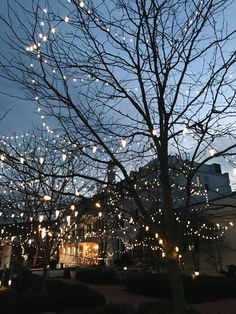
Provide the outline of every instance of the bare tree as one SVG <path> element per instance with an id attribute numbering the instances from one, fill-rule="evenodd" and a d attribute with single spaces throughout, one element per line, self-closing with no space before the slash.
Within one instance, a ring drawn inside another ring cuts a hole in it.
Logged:
<path id="1" fill-rule="evenodd" d="M 9 7 L 7 18 L 1 17 L 2 22 L 7 26 L 7 34 L 1 39 L 8 47 L 9 55 L 1 55 L 1 75 L 7 79 L 21 84 L 30 98 L 37 103 L 38 110 L 56 119 L 69 142 L 78 144 L 86 156 L 95 162 L 97 169 L 103 170 L 111 160 L 118 170 L 117 175 L 126 180 L 128 188 L 146 224 L 154 234 L 157 229 L 156 222 L 152 220 L 142 198 L 135 188 L 135 180 L 129 175 L 131 170 L 137 170 L 139 166 L 153 158 L 158 158 L 163 228 L 161 236 L 167 261 L 167 266 L 175 310 L 176 314 L 185 313 L 184 295 L 176 248 L 182 239 L 189 213 L 191 198 L 192 180 L 197 169 L 203 164 L 220 156 L 225 156 L 233 154 L 235 135 L 235 78 L 231 75 L 235 62 L 235 53 L 230 47 L 236 31 L 228 29 L 224 17 L 225 8 L 233 1 L 217 0 L 188 1 L 164 0 L 160 1 L 148 0 L 136 0 L 84 1 L 71 0 L 66 4 L 62 1 L 57 1 L 57 8 L 49 5 L 41 7 L 40 1 L 35 1 L 29 10 L 18 3 L 18 7 Z M 177 155 L 179 170 L 185 178 L 185 195 L 180 228 L 175 216 L 172 181 L 169 154 Z M 220 140 L 232 136 L 230 144 L 223 147 L 219 146 Z M 104 178 L 104 172 L 100 171 L 97 178 Z M 189 161 L 185 158 L 189 153 Z"/>
<path id="2" fill-rule="evenodd" d="M 44 272 L 42 284 L 42 292 L 45 293 L 47 289 L 47 271 L 51 260 L 58 253 L 59 247 L 64 241 L 69 241 L 72 232 L 84 214 L 84 209 L 79 205 L 84 197 L 79 194 L 85 189 L 89 199 L 89 190 L 94 188 L 90 182 L 78 179 L 80 171 L 84 172 L 86 168 L 78 156 L 73 156 L 67 155 L 62 151 L 58 150 L 50 143 L 49 138 L 37 136 L 34 134 L 19 139 L 13 138 L 4 141 L 4 154 L 1 155 L 1 181 L 2 191 L 0 196 L 1 206 L 2 237 L 11 241 L 16 242 L 25 249 L 29 246 L 34 246 L 35 250 L 34 261 L 32 266 L 36 266 L 38 255 L 42 255 L 42 259 Z M 19 232 L 15 232 L 16 227 L 25 229 Z M 10 226 L 13 226 L 12 231 Z"/>

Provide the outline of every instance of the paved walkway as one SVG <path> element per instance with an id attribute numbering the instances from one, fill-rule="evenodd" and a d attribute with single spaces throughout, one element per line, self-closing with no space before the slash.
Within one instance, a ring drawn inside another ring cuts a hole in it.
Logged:
<path id="1" fill-rule="evenodd" d="M 151 301 L 155 301 L 159 299 L 140 295 L 127 291 L 123 285 L 95 285 L 89 284 L 88 286 L 104 295 L 105 299 L 106 299 L 107 303 L 123 303 L 130 304 L 137 308 L 141 303 Z M 236 314 L 236 299 L 227 299 L 225 300 L 221 300 L 212 302 L 190 305 L 199 310 L 201 314 Z M 73 279 L 71 280 L 62 280 L 69 282 L 73 283 L 77 283 Z"/>

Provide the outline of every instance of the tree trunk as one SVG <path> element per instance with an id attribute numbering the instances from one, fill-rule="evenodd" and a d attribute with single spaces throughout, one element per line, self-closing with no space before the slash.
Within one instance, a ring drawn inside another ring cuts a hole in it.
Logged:
<path id="1" fill-rule="evenodd" d="M 172 296 L 172 300 L 174 308 L 174 313 L 177 314 L 186 314 L 186 305 L 184 293 L 183 283 L 182 274 L 179 268 L 178 261 L 175 259 L 171 258 L 167 260 L 167 267 L 168 275 L 170 286 Z"/>
<path id="2" fill-rule="evenodd" d="M 44 264 L 43 273 L 42 280 L 41 289 L 41 293 L 42 295 L 46 295 L 47 294 L 48 278 L 48 272 L 47 265 L 45 265 L 46 263 Z"/>

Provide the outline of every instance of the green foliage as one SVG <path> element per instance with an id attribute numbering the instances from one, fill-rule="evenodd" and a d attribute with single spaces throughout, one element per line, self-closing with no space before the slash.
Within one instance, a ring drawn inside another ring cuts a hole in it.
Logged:
<path id="1" fill-rule="evenodd" d="M 76 276 L 77 280 L 88 283 L 95 284 L 102 284 L 100 285 L 107 284 L 113 284 L 117 283 L 116 273 L 113 269 L 107 268 L 102 268 L 98 267 L 96 268 L 91 268 L 81 269 L 77 271 Z"/>
<path id="2" fill-rule="evenodd" d="M 17 314 L 21 313 L 28 314 L 36 314 L 44 312 L 55 312 L 60 313 L 72 309 L 84 309 L 88 307 L 105 306 L 105 299 L 101 294 L 84 285 L 64 283 L 64 282 L 57 280 L 49 280 L 48 285 L 48 291 L 47 295 L 40 295 L 41 282 L 41 278 L 37 276 L 27 276 L 23 278 L 19 278 L 13 282 L 12 288 L 0 294 L 0 303 L 1 305 L 0 314 Z"/>
<path id="3" fill-rule="evenodd" d="M 231 298 L 236 297 L 236 277 L 221 277 L 201 276 L 197 277 L 199 278 L 193 279 L 190 277 L 184 277 L 183 279 L 185 295 L 187 302 L 192 303 L 204 302 L 222 299 L 227 298 Z M 131 277 L 126 280 L 126 287 L 131 291 L 135 293 L 166 299 L 170 299 L 171 295 L 167 275 L 158 275 L 146 272 L 141 272 L 135 274 Z"/>

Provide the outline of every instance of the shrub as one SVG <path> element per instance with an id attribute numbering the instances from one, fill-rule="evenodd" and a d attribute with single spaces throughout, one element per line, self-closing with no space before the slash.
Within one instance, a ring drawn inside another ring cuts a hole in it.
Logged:
<path id="1" fill-rule="evenodd" d="M 21 312 L 25 314 L 35 314 L 43 312 L 61 312 L 72 309 L 84 309 L 88 307 L 105 306 L 105 298 L 99 293 L 84 285 L 64 283 L 64 282 L 57 280 L 48 280 L 48 292 L 45 296 L 40 294 L 41 277 L 30 276 L 23 279 L 17 279 L 12 286 L 12 288 L 0 294 L 0 302 L 1 306 L 0 311 L 1 314 L 17 314 Z M 23 290 L 20 289 L 22 285 Z"/>
<path id="2" fill-rule="evenodd" d="M 204 276 L 200 276 L 194 280 L 190 277 L 184 277 L 183 279 L 185 295 L 187 302 L 191 303 L 211 301 L 220 299 L 236 297 L 236 277 L 218 277 Z M 167 275 L 156 275 L 151 273 L 145 272 L 137 273 L 131 277 L 127 279 L 126 283 L 126 287 L 131 291 L 135 293 L 151 296 L 168 299 L 171 297 L 170 289 L 168 281 Z"/>
<path id="3" fill-rule="evenodd" d="M 101 268 L 97 267 L 99 268 L 91 268 L 81 269 L 77 271 L 76 276 L 77 280 L 88 283 L 95 284 L 113 284 L 117 283 L 116 273 L 113 269 L 107 268 Z"/>

